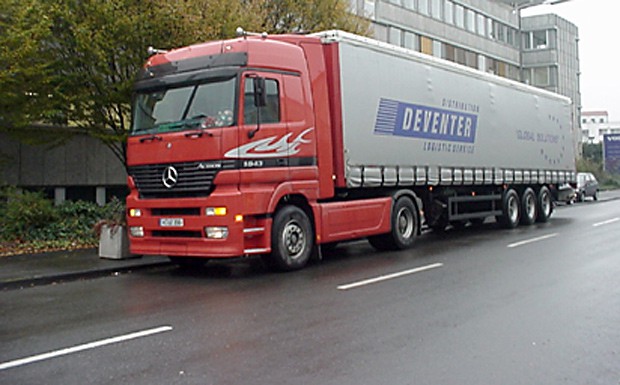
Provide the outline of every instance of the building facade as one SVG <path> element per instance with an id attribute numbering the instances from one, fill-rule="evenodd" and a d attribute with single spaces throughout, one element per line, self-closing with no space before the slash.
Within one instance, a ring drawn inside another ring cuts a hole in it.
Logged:
<path id="1" fill-rule="evenodd" d="M 572 127 L 576 153 L 580 154 L 581 130 L 581 102 L 578 45 L 578 30 L 576 26 L 568 21 L 554 14 L 541 15 L 522 18 L 522 81 L 528 84 L 554 92 L 569 97 L 573 103 Z"/>
<path id="2" fill-rule="evenodd" d="M 95 202 L 101 205 L 110 200 L 111 196 L 124 197 L 127 193 L 125 167 L 112 151 L 97 139 L 82 135 L 77 135 L 63 144 L 54 147 L 29 145 L 20 142 L 0 133 L 0 188 L 4 185 L 17 186 L 21 188 L 43 192 L 58 205 L 66 200 L 83 200 Z"/>
<path id="3" fill-rule="evenodd" d="M 582 142 L 587 143 L 602 143 L 604 134 L 620 134 L 620 121 L 614 122 L 615 121 L 610 121 L 609 116 L 607 111 L 583 111 L 581 116 L 582 132 Z"/>

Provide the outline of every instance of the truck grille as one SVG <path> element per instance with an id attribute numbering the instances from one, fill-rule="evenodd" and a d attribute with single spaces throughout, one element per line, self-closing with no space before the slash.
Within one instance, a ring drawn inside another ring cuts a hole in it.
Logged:
<path id="1" fill-rule="evenodd" d="M 145 199 L 164 198 L 203 197 L 208 196 L 214 188 L 213 181 L 219 171 L 227 169 L 234 169 L 236 165 L 234 160 L 226 160 L 222 161 L 202 161 L 167 164 L 159 164 L 145 165 L 129 167 L 128 172 L 135 182 L 141 198 Z"/>

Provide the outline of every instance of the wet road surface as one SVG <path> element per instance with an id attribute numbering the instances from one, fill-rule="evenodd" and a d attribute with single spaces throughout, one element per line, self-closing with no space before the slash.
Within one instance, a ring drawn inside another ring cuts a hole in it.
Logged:
<path id="1" fill-rule="evenodd" d="M 285 274 L 267 272 L 259 263 L 211 264 L 193 273 L 169 266 L 131 274 L 0 293 L 0 383 L 9 384 L 379 384 L 620 384 L 620 200 L 559 207 L 549 223 L 503 231 L 490 222 L 480 228 L 423 235 L 414 249 L 402 252 L 376 252 L 364 240 L 339 246 L 322 261 L 298 272 Z"/>

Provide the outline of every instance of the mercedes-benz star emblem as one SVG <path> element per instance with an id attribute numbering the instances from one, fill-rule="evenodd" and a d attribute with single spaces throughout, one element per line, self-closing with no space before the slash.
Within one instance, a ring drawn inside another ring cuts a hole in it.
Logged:
<path id="1" fill-rule="evenodd" d="M 163 172 L 162 177 L 162 181 L 165 187 L 170 189 L 176 185 L 178 180 L 178 173 L 176 169 L 172 166 L 168 166 Z"/>

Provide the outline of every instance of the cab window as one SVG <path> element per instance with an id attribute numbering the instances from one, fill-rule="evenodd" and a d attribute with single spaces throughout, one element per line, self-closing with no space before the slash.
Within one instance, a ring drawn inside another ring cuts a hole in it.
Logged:
<path id="1" fill-rule="evenodd" d="M 279 83 L 273 79 L 265 79 L 267 104 L 263 107 L 260 107 L 260 124 L 271 123 L 276 123 L 281 121 L 280 112 Z M 254 100 L 254 85 L 249 77 L 245 79 L 244 102 L 244 124 L 257 124 L 257 117 L 258 115 Z"/>

